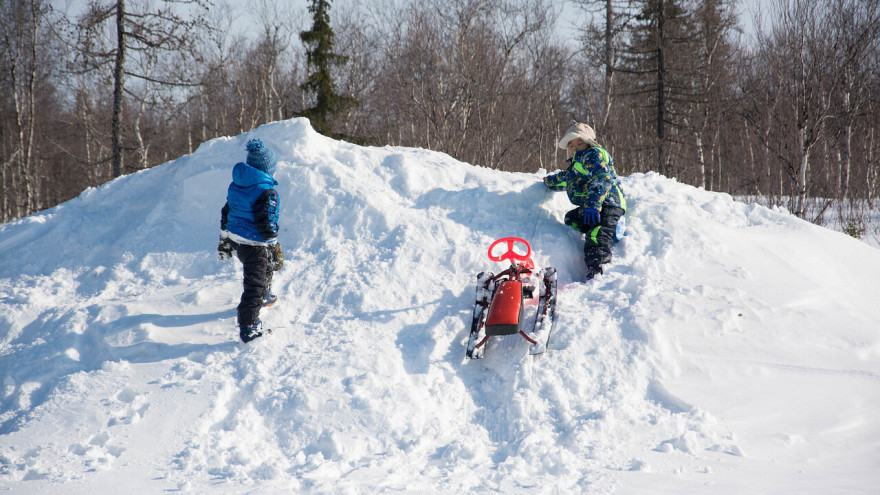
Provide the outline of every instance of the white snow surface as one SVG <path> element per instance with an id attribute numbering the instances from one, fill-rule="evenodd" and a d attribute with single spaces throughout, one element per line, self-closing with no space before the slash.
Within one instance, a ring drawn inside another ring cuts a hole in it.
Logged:
<path id="1" fill-rule="evenodd" d="M 437 151 L 395 147 L 363 147 L 320 136 L 302 118 L 265 125 L 245 135 L 210 140 L 190 155 L 113 181 L 50 210 L 0 226 L 0 489 L 17 493 L 239 493 L 806 494 L 877 494 L 880 483 L 880 249 L 762 206 L 744 204 L 652 173 L 625 176 L 628 230 L 605 274 L 584 283 L 583 239 L 561 221 L 570 204 L 564 193 L 545 190 L 542 174 L 507 173 L 457 161 Z M 276 152 L 281 210 L 280 236 L 287 260 L 272 284 L 281 301 L 261 315 L 274 334 L 246 345 L 239 342 L 234 311 L 241 293 L 241 264 L 216 259 L 220 215 L 234 163 L 245 159 L 244 144 L 257 136 Z M 505 235 L 530 239 L 538 267 L 554 265 L 559 271 L 558 319 L 547 354 L 533 358 L 519 336 L 492 337 L 483 360 L 464 359 L 478 271 L 504 269 L 486 257 L 490 242 Z"/>

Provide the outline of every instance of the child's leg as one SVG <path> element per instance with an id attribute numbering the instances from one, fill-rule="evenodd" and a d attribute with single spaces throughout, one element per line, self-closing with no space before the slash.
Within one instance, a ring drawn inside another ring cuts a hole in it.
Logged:
<path id="1" fill-rule="evenodd" d="M 583 232 L 587 232 L 586 227 L 583 223 L 584 212 L 584 208 L 578 207 L 567 212 L 564 217 L 564 224 L 570 226 L 576 230 Z"/>
<path id="2" fill-rule="evenodd" d="M 274 274 L 274 270 L 271 261 L 266 265 L 265 275 L 266 285 L 266 294 L 263 299 L 264 305 L 266 301 L 266 295 L 271 294 L 272 285 L 271 287 L 272 279 Z M 268 254 L 269 252 L 267 248 L 267 261 L 272 257 Z"/>
<path id="3" fill-rule="evenodd" d="M 587 266 L 595 271 L 599 270 L 601 264 L 611 263 L 612 257 L 612 253 L 611 249 L 615 242 L 614 237 L 619 219 L 624 214 L 624 210 L 614 207 L 608 206 L 604 206 L 601 212 L 601 220 L 599 225 L 589 226 L 586 232 L 586 238 L 584 250 L 585 262 Z"/>
<path id="4" fill-rule="evenodd" d="M 242 262 L 244 274 L 243 291 L 238 309 L 238 322 L 240 327 L 250 326 L 259 319 L 259 313 L 271 281 L 271 268 L 267 251 L 264 246 L 239 245 L 237 252 L 238 258 Z"/>

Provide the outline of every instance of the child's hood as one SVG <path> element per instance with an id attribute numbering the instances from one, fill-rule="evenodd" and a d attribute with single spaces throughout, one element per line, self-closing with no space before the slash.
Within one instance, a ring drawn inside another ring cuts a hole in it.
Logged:
<path id="1" fill-rule="evenodd" d="M 257 169 L 243 162 L 239 162 L 234 167 L 232 173 L 232 179 L 235 184 L 241 187 L 249 187 L 260 184 L 268 184 L 273 186 L 278 183 L 272 176 L 267 173 Z"/>

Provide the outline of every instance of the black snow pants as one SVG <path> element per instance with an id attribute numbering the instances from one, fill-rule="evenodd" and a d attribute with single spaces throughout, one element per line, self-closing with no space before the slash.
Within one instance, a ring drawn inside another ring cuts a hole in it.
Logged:
<path id="1" fill-rule="evenodd" d="M 586 237 L 584 249 L 584 259 L 587 267 L 599 268 L 601 264 L 611 263 L 612 257 L 612 247 L 615 243 L 615 235 L 618 222 L 625 212 L 623 209 L 605 204 L 600 213 L 600 223 L 589 225 L 583 223 L 584 208 L 579 207 L 567 212 L 564 219 L 565 224 L 570 225 L 580 231 L 585 233 Z"/>
<path id="2" fill-rule="evenodd" d="M 250 326 L 258 320 L 260 311 L 272 281 L 273 271 L 267 246 L 257 246 L 238 244 L 236 248 L 237 257 L 243 265 L 244 278 L 243 283 L 243 291 L 237 311 L 238 323 L 240 327 Z"/>

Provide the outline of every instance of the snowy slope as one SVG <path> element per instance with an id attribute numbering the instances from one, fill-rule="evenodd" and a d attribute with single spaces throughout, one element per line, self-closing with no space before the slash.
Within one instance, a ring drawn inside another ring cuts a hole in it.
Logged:
<path id="1" fill-rule="evenodd" d="M 582 239 L 560 222 L 569 205 L 564 193 L 547 193 L 537 174 L 510 174 L 462 163 L 432 151 L 403 148 L 366 148 L 324 138 L 301 119 L 268 124 L 246 135 L 209 141 L 191 155 L 114 181 L 48 211 L 0 227 L 0 488 L 17 493 L 464 493 L 847 493 L 877 493 L 880 471 L 880 251 L 842 235 L 758 206 L 747 205 L 652 174 L 627 176 L 629 237 L 616 247 L 615 262 L 604 276 L 583 284 Z M 285 267 L 274 279 L 281 303 L 262 315 L 275 334 L 248 346 L 238 343 L 234 315 L 241 284 L 240 264 L 215 260 L 219 215 L 233 163 L 244 159 L 244 142 L 258 136 L 277 154 Z M 476 272 L 494 268 L 485 251 L 495 238 L 514 235 L 531 239 L 538 266 L 555 265 L 560 273 L 559 319 L 547 354 L 533 359 L 519 336 L 495 338 L 482 361 L 464 361 Z"/>

